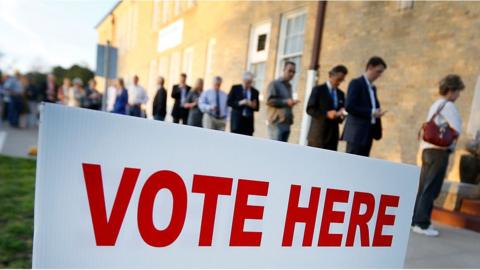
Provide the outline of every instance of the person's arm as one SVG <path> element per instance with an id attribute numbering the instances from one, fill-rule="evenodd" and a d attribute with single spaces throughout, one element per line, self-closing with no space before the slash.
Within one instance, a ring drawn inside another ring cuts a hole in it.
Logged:
<path id="1" fill-rule="evenodd" d="M 152 113 L 155 115 L 157 113 L 159 104 L 158 104 L 160 99 L 161 91 L 162 90 L 158 90 L 154 97 L 154 99 L 152 105 Z"/>
<path id="2" fill-rule="evenodd" d="M 142 97 L 141 104 L 147 105 L 145 104 L 147 103 L 149 98 L 147 93 L 145 89 L 143 87 L 142 90 Z"/>
<path id="3" fill-rule="evenodd" d="M 357 80 L 355 80 L 349 83 L 348 92 L 346 100 L 346 111 L 350 114 L 359 117 L 367 119 L 371 119 L 372 115 L 372 111 L 373 110 L 368 107 L 360 105 L 359 102 L 361 98 L 361 93 L 362 89 Z"/>
<path id="4" fill-rule="evenodd" d="M 445 120 L 450 126 L 452 128 L 460 134 L 461 134 L 462 126 L 462 121 L 459 113 L 456 107 L 453 102 L 446 102 L 445 106 L 441 112 L 440 113 L 444 118 Z"/>
<path id="5" fill-rule="evenodd" d="M 259 91 L 255 89 L 253 89 L 251 93 L 252 95 L 252 102 L 254 102 L 254 107 L 252 109 L 255 111 L 259 111 L 260 107 L 259 96 Z"/>
<path id="6" fill-rule="evenodd" d="M 171 97 L 174 99 L 179 99 L 181 98 L 180 94 L 181 96 L 181 91 L 179 90 L 180 88 L 175 85 L 174 85 L 172 89 Z"/>
<path id="7" fill-rule="evenodd" d="M 203 113 L 207 113 L 211 110 L 212 106 L 212 105 L 209 104 L 208 99 L 206 93 L 207 92 L 202 92 L 202 93 L 199 98 L 198 104 L 199 108 Z"/>
<path id="8" fill-rule="evenodd" d="M 236 100 L 235 95 L 235 86 L 232 86 L 232 87 L 228 95 L 227 100 L 227 104 L 228 106 L 233 108 L 234 109 L 240 109 L 240 105 L 238 104 L 239 100 Z"/>
<path id="9" fill-rule="evenodd" d="M 275 82 L 274 81 L 269 84 L 267 92 L 268 92 L 267 103 L 270 106 L 281 108 L 286 107 L 288 107 L 288 99 L 283 98 L 278 95 L 278 92 L 275 86 Z"/>
<path id="10" fill-rule="evenodd" d="M 307 109 L 306 110 L 309 115 L 314 118 L 319 118 L 326 117 L 327 111 L 326 107 L 324 103 L 324 101 L 322 105 L 319 101 L 320 100 L 327 100 L 324 98 L 320 98 L 321 94 L 319 89 L 318 87 L 314 87 L 311 92 L 307 105 Z"/>
<path id="11" fill-rule="evenodd" d="M 120 97 L 120 101 L 121 107 L 123 107 L 127 106 L 129 97 L 128 92 L 129 91 L 124 90 L 123 89 Z"/>

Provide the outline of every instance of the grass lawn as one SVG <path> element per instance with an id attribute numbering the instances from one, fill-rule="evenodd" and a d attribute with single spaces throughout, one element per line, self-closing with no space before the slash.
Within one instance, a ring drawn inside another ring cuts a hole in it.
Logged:
<path id="1" fill-rule="evenodd" d="M 6 157 L 0 155 L 0 269 L 7 268 L 31 268 L 31 261 L 33 230 L 34 189 L 36 161 L 27 159 Z"/>

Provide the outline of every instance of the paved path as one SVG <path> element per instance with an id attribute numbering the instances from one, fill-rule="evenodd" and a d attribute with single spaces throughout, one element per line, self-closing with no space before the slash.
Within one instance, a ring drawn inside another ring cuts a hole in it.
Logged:
<path id="1" fill-rule="evenodd" d="M 29 157 L 28 154 L 29 149 L 37 144 L 38 133 L 38 129 L 16 129 L 9 127 L 8 122 L 3 122 L 0 126 L 0 154 L 11 156 L 20 157 Z"/>
<path id="2" fill-rule="evenodd" d="M 440 236 L 434 238 L 416 234 L 412 232 L 410 236 L 405 264 L 405 268 L 480 268 L 480 233 L 441 225 L 434 226 L 440 231 Z"/>

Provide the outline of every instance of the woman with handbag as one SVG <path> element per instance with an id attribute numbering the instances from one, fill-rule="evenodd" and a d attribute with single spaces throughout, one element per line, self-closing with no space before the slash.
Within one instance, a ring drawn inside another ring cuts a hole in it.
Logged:
<path id="1" fill-rule="evenodd" d="M 422 165 L 419 188 L 416 200 L 412 222 L 412 228 L 413 232 L 430 236 L 439 236 L 438 230 L 434 229 L 431 224 L 431 216 L 433 208 L 433 203 L 440 193 L 446 172 L 450 154 L 455 149 L 456 140 L 460 133 L 462 124 L 461 117 L 454 103 L 460 95 L 460 93 L 465 87 L 463 82 L 459 75 L 451 74 L 441 80 L 439 84 L 439 90 L 440 98 L 433 103 L 429 110 L 427 122 L 423 124 L 421 131 L 422 135 L 420 145 L 420 150 L 422 150 Z"/>

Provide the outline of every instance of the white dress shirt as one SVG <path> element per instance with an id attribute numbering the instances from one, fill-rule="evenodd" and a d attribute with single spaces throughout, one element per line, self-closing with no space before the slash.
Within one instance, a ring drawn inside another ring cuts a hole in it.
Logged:
<path id="1" fill-rule="evenodd" d="M 146 104 L 148 100 L 148 97 L 146 91 L 142 86 L 138 85 L 132 85 L 128 90 L 128 103 L 131 105 L 139 105 Z"/>
<path id="2" fill-rule="evenodd" d="M 367 75 L 363 75 L 364 78 L 367 84 L 369 92 L 372 108 L 371 119 L 371 123 L 374 124 L 376 123 L 376 118 L 374 117 L 374 113 L 376 109 L 376 104 L 374 92 L 373 87 L 371 83 L 366 76 Z"/>

